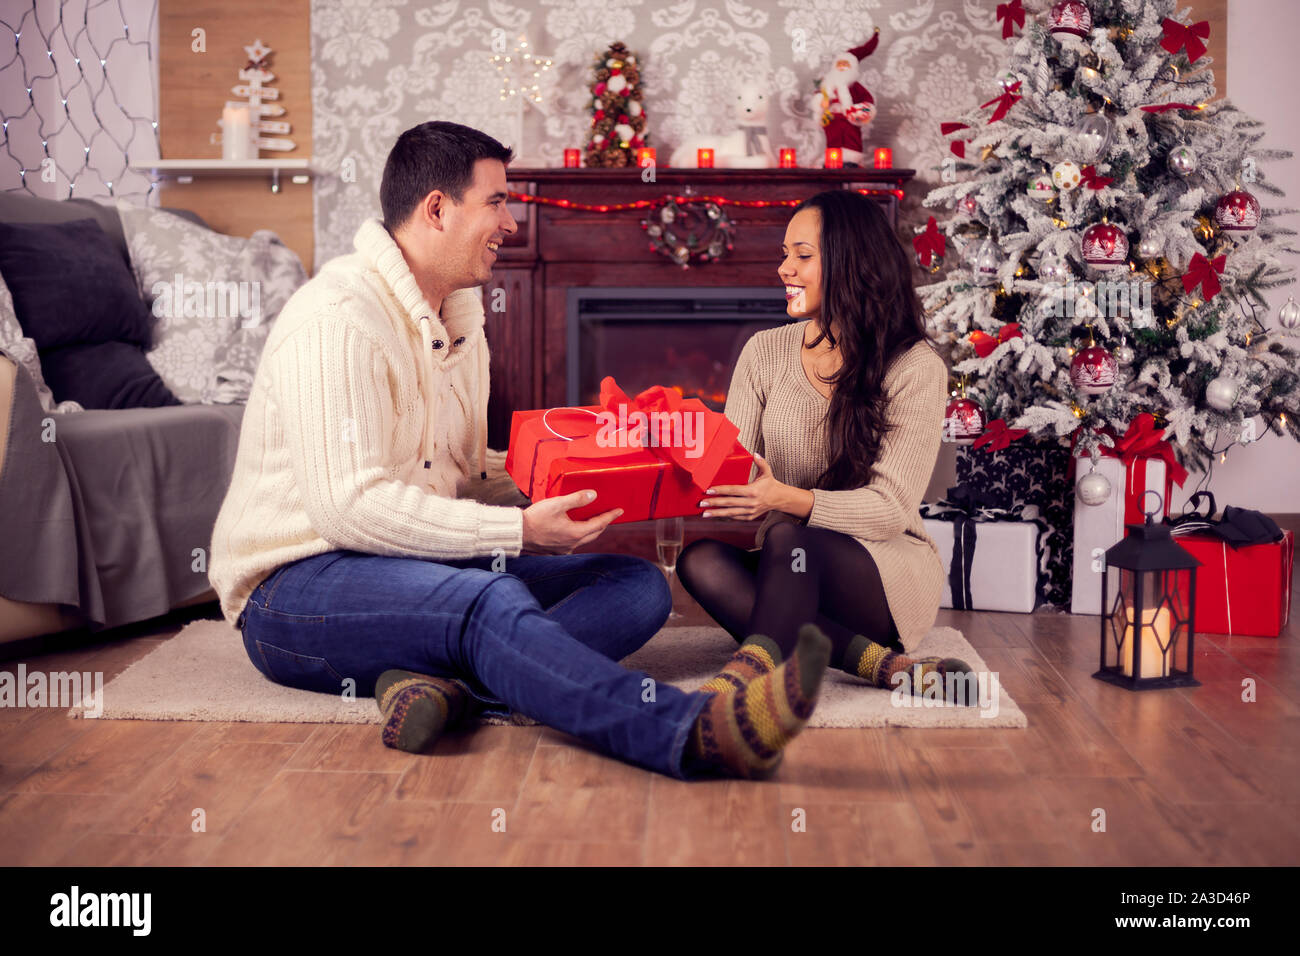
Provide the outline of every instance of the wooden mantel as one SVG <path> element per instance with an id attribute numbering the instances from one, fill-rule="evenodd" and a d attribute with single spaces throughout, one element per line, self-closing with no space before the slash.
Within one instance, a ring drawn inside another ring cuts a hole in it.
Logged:
<path id="1" fill-rule="evenodd" d="M 579 205 L 609 206 L 674 197 L 697 200 L 706 197 L 779 203 L 802 200 L 827 189 L 858 188 L 870 190 L 896 226 L 898 200 L 893 191 L 903 189 L 915 173 L 909 169 L 689 169 L 660 167 L 651 182 L 643 181 L 641 169 L 509 169 L 508 178 L 512 192 L 548 202 L 515 201 L 510 205 L 520 228 L 503 246 L 490 283 L 484 289 L 488 337 L 492 353 L 489 440 L 493 448 L 506 447 L 512 411 L 561 405 L 565 402 L 567 293 L 571 287 L 754 287 L 778 284 L 776 270 L 790 209 L 788 205 L 725 207 L 734 226 L 733 249 L 720 261 L 683 268 L 652 248 L 641 225 L 646 209 L 594 211 L 551 205 L 563 199 Z"/>

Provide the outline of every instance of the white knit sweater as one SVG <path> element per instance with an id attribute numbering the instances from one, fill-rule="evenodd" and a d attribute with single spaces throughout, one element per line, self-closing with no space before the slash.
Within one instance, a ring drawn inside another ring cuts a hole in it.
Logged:
<path id="1" fill-rule="evenodd" d="M 293 295 L 278 317 L 261 358 L 244 415 L 234 472 L 213 532 L 209 576 L 227 620 L 234 624 L 253 589 L 276 568 L 295 560 L 333 550 L 351 550 L 380 555 L 454 559 L 493 554 L 519 555 L 522 545 L 522 510 L 464 498 L 489 466 L 486 444 L 488 357 L 482 303 L 476 289 L 460 290 L 447 297 L 437 315 L 429 306 L 397 245 L 379 220 L 369 220 L 355 234 L 355 253 L 334 259 Z M 502 455 L 493 452 L 491 467 L 500 470 Z"/>

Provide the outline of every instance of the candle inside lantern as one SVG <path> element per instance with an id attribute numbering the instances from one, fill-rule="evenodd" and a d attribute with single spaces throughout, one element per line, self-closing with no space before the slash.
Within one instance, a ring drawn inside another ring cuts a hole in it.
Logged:
<path id="1" fill-rule="evenodd" d="M 825 168 L 832 169 L 838 169 L 843 168 L 842 148 L 838 147 L 828 147 L 825 152 Z"/>
<path id="2" fill-rule="evenodd" d="M 1169 676 L 1169 666 L 1162 645 L 1172 651 L 1170 644 L 1170 611 L 1166 606 L 1155 610 L 1147 609 L 1143 611 L 1140 648 L 1140 675 L 1142 679 Z M 1131 607 L 1126 609 L 1128 623 L 1125 627 L 1122 642 L 1119 649 L 1119 656 L 1123 674 L 1132 678 L 1134 672 L 1132 635 L 1134 615 Z"/>
<path id="3" fill-rule="evenodd" d="M 580 167 L 580 149 L 564 149 L 564 168 L 576 168 Z"/>
<path id="4" fill-rule="evenodd" d="M 649 147 L 643 147 L 636 150 L 637 166 L 641 168 L 655 165 L 656 161 L 656 149 Z"/>
<path id="5" fill-rule="evenodd" d="M 793 148 L 780 148 L 779 164 L 780 168 L 796 168 L 796 150 Z"/>
<path id="6" fill-rule="evenodd" d="M 892 149 L 885 147 L 880 147 L 875 149 L 874 154 L 874 167 L 878 169 L 887 169 L 892 168 Z"/>
<path id="7" fill-rule="evenodd" d="M 714 168 L 714 150 L 711 148 L 699 148 L 697 151 L 697 168 Z"/>

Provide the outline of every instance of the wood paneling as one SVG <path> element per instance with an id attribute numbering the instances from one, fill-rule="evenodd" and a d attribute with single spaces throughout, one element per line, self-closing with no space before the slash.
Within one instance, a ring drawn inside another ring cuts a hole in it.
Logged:
<path id="1" fill-rule="evenodd" d="M 282 119 L 293 125 L 288 136 L 296 144 L 294 149 L 283 153 L 262 152 L 263 158 L 310 158 L 313 152 L 310 66 L 310 0 L 282 0 L 273 4 L 248 0 L 161 0 L 159 36 L 160 93 L 159 128 L 162 156 L 166 159 L 221 158 L 221 145 L 209 142 L 227 99 L 237 99 L 229 90 L 239 82 L 238 71 L 248 63 L 244 48 L 258 38 L 273 49 L 269 66 L 286 112 Z M 283 177 L 281 192 L 271 193 L 269 179 L 220 177 L 209 174 L 184 185 L 167 181 L 160 192 L 161 205 L 190 209 L 219 231 L 244 237 L 259 229 L 272 229 L 299 255 L 310 273 L 314 257 L 312 185 L 294 185 Z M 204 29 L 206 52 L 193 51 L 195 29 Z"/>

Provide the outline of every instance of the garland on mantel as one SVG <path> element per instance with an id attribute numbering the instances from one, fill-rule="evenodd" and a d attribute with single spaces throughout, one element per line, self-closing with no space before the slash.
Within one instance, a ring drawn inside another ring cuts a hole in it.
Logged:
<path id="1" fill-rule="evenodd" d="M 509 191 L 508 196 L 511 200 L 590 212 L 610 212 L 652 209 L 671 203 L 679 205 L 703 203 L 712 203 L 722 206 L 735 206 L 747 208 L 790 207 L 798 205 L 801 200 L 747 200 L 731 199 L 720 196 L 698 196 L 666 195 L 658 199 L 637 201 L 615 204 L 585 204 L 566 199 L 556 199 Z M 903 189 L 876 190 L 860 188 L 854 191 L 864 195 L 892 195 L 901 200 L 903 196 Z"/>

